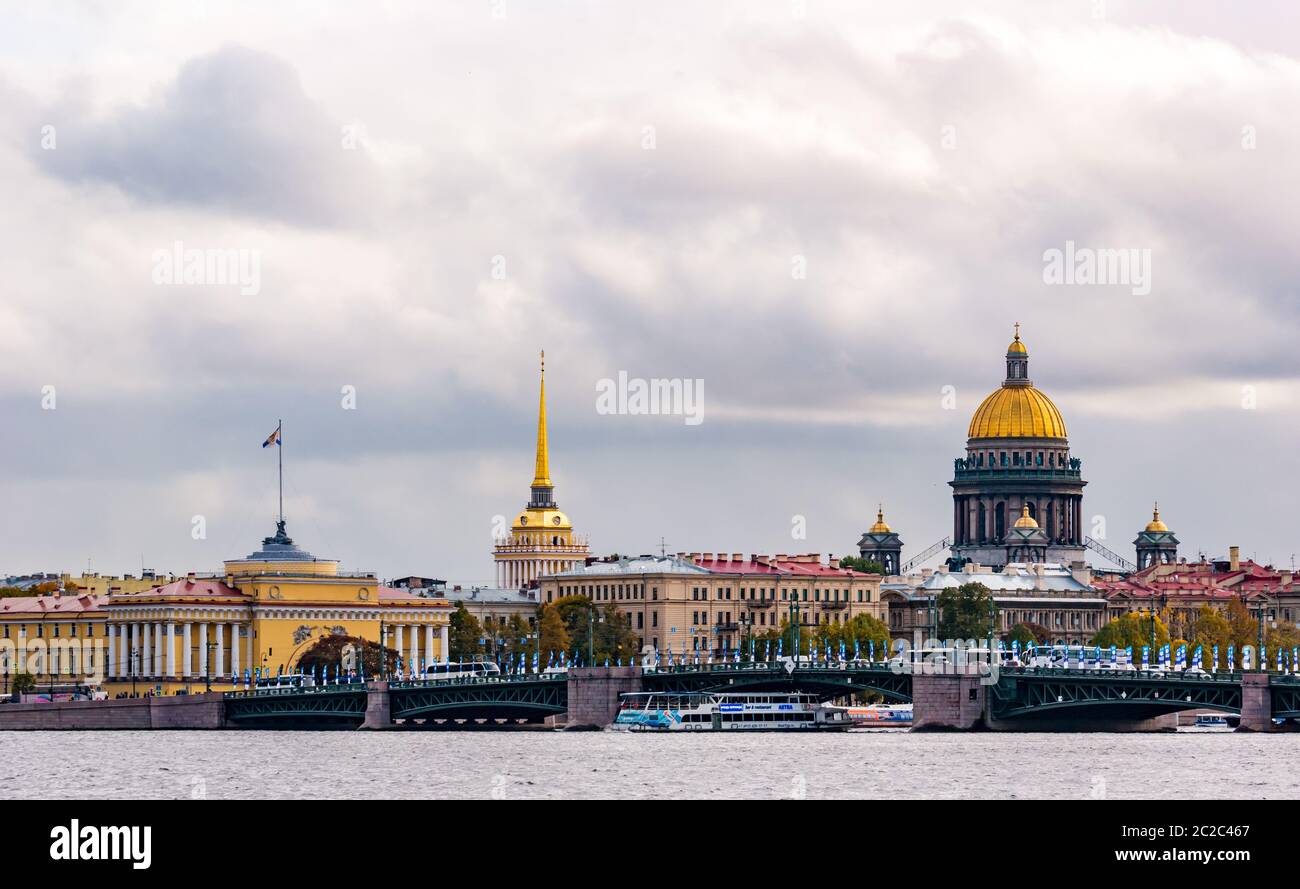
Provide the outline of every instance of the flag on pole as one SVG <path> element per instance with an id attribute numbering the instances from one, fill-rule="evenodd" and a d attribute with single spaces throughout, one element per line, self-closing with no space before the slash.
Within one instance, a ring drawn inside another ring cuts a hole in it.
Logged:
<path id="1" fill-rule="evenodd" d="M 281 425 L 277 425 L 277 427 L 267 438 L 263 443 L 261 447 L 265 448 L 274 445 L 280 446 L 281 430 Z"/>

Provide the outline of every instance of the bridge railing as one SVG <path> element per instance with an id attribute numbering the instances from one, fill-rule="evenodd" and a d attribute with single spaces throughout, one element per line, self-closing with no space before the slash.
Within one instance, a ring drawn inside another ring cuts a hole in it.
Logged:
<path id="1" fill-rule="evenodd" d="M 516 673 L 482 677 L 465 677 L 441 679 L 421 679 L 389 680 L 389 688 L 422 688 L 448 686 L 544 682 L 548 681 L 561 682 L 567 681 L 567 674 L 561 673 Z"/>
<path id="2" fill-rule="evenodd" d="M 366 691 L 366 683 L 359 681 L 347 683 L 314 685 L 308 686 L 274 687 L 260 688 L 231 691 L 223 693 L 224 698 L 230 699 L 254 697 L 266 697 L 311 694 L 353 693 Z"/>

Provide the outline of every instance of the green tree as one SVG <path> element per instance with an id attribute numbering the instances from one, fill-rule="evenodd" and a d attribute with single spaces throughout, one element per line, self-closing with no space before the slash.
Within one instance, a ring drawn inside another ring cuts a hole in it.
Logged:
<path id="1" fill-rule="evenodd" d="M 615 603 L 598 606 L 585 596 L 574 595 L 558 598 L 546 607 L 556 609 L 563 623 L 570 647 L 570 654 L 586 665 L 591 650 L 595 665 L 603 665 L 606 659 L 615 662 L 621 658 L 625 663 L 639 654 L 638 637 L 632 629 L 630 617 L 620 613 Z"/>
<path id="2" fill-rule="evenodd" d="M 476 617 L 469 613 L 462 601 L 458 603 L 450 618 L 448 636 L 449 658 L 453 661 L 471 661 L 482 655 L 483 651 L 481 640 L 484 636 L 483 628 Z"/>
<path id="3" fill-rule="evenodd" d="M 997 626 L 998 609 L 988 588 L 980 582 L 968 582 L 954 589 L 946 588 L 938 595 L 936 603 L 940 611 L 938 634 L 941 639 L 974 639 L 987 638 L 992 628 Z"/>
<path id="4" fill-rule="evenodd" d="M 36 679 L 34 675 L 29 672 L 24 671 L 15 674 L 12 678 L 11 683 L 11 687 L 14 694 L 30 694 L 34 692 L 36 688 Z"/>
<path id="5" fill-rule="evenodd" d="M 1042 625 L 1030 622 L 1019 622 L 1010 628 L 1006 638 L 1008 646 L 1011 642 L 1019 642 L 1022 647 L 1032 644 L 1037 645 L 1044 645 L 1050 643 L 1050 631 Z"/>
<path id="6" fill-rule="evenodd" d="M 394 649 L 381 647 L 378 642 L 347 635 L 327 635 L 320 638 L 299 657 L 296 665 L 288 665 L 288 670 L 315 675 L 318 671 L 323 675 L 341 670 L 343 665 L 345 650 L 351 645 L 353 652 L 361 651 L 366 677 L 376 677 L 382 675 L 393 676 L 396 672 L 399 654 Z"/>
<path id="7" fill-rule="evenodd" d="M 883 565 L 877 561 L 854 556 L 847 556 L 839 559 L 839 566 L 844 569 L 848 569 L 865 573 L 870 573 L 884 575 L 885 571 Z"/>

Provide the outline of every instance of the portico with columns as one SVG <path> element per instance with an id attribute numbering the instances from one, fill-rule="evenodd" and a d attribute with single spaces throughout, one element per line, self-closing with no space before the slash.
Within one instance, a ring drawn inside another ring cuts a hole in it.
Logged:
<path id="1" fill-rule="evenodd" d="M 190 576 L 144 592 L 110 595 L 102 606 L 105 616 L 105 688 L 111 694 L 203 690 L 210 683 L 215 690 L 240 688 L 253 676 L 297 672 L 300 657 L 328 636 L 345 636 L 371 642 L 381 641 L 399 650 L 404 671 L 448 659 L 450 604 L 443 597 L 387 587 L 372 574 L 342 572 L 335 560 L 317 558 L 294 544 L 280 521 L 275 535 L 263 539 L 262 548 L 245 558 L 226 561 L 222 575 Z"/>

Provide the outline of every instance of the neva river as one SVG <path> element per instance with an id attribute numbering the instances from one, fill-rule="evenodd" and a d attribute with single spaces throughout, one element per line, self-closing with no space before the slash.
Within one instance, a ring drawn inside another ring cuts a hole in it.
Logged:
<path id="1" fill-rule="evenodd" d="M 244 731 L 134 732 L 0 732 L 0 798 L 620 798 L 1044 798 L 1056 800 L 1112 798 L 1300 798 L 1300 734 L 1260 735 L 1187 731 L 1159 734 L 911 734 L 901 731 L 868 731 L 829 735 L 734 734 L 716 735 L 472 731 L 316 732 Z"/>

